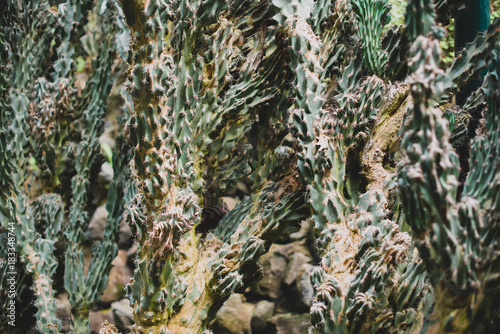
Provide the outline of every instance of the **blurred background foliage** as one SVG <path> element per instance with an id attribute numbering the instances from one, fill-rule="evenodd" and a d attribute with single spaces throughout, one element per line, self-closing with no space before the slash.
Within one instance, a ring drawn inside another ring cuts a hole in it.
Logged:
<path id="1" fill-rule="evenodd" d="M 440 45 L 443 52 L 442 64 L 442 68 L 446 68 L 452 63 L 454 56 L 454 49 L 455 45 L 454 40 L 454 34 L 455 30 L 454 23 L 454 19 L 451 19 L 449 25 L 446 26 L 446 34 L 444 38 L 440 41 Z M 393 25 L 404 25 L 404 17 L 407 1 L 405 0 L 388 0 L 392 7 L 391 12 L 391 20 L 390 24 L 386 26 L 386 29 Z M 500 0 L 491 0 L 491 21 L 500 16 Z"/>

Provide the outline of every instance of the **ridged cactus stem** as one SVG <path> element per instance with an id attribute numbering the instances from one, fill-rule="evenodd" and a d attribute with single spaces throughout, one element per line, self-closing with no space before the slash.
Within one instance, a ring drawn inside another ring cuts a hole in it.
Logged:
<path id="1" fill-rule="evenodd" d="M 5 15 L 9 20 L 2 30 L 9 37 L 1 42 L 10 49 L 6 62 L 13 68 L 8 98 L 8 112 L 2 108 L 2 149 L 4 149 L 4 133 L 9 134 L 9 165 L 15 167 L 7 180 L 8 187 L 2 187 L 2 226 L 8 222 L 15 225 L 17 246 L 16 250 L 24 265 L 19 270 L 18 299 L 26 287 L 25 275 L 31 276 L 34 303 L 38 310 L 36 314 L 36 330 L 45 333 L 59 333 L 62 329 L 56 314 L 55 293 L 62 288 L 54 277 L 58 264 L 54 245 L 64 239 L 65 255 L 64 285 L 73 308 L 73 330 L 78 333 L 89 333 L 88 310 L 98 301 L 106 285 L 111 263 L 117 252 L 116 242 L 118 227 L 116 216 L 120 216 L 120 209 L 110 210 L 111 224 L 101 245 L 93 245 L 91 263 L 85 276 L 85 265 L 83 257 L 83 244 L 86 240 L 88 199 L 87 191 L 94 182 L 90 172 L 99 158 L 99 138 L 107 101 L 114 78 L 110 75 L 114 57 L 114 37 L 101 35 L 94 30 L 86 31 L 89 14 L 98 17 L 97 12 L 106 8 L 103 2 L 76 1 L 68 0 L 55 7 L 45 1 L 9 1 L 4 9 L 10 11 Z M 90 75 L 77 95 L 75 53 L 91 58 Z M 112 10 L 95 21 L 109 22 Z M 74 175 L 71 186 L 62 186 L 61 177 L 67 180 Z M 65 220 L 64 205 L 71 201 L 69 213 Z M 111 32 L 116 27 L 104 23 L 104 31 Z M 91 44 L 103 46 L 94 49 L 88 48 Z M 22 326 L 30 326 L 28 322 L 19 324 L 22 332 Z M 83 47 L 80 37 L 89 44 Z M 109 208 L 116 208 L 110 200 Z M 23 298 L 29 298 L 30 294 L 24 293 Z M 112 193 L 117 189 L 111 185 Z M 75 164 L 67 163 L 71 159 Z"/>
<path id="2" fill-rule="evenodd" d="M 489 31 L 492 44 L 497 45 L 489 57 L 489 70 L 479 94 L 484 102 L 484 131 L 471 141 L 470 169 L 460 196 L 458 179 L 460 165 L 457 156 L 450 143 L 449 125 L 442 112 L 436 106 L 444 94 L 446 76 L 454 71 L 445 72 L 439 68 L 441 54 L 437 38 L 439 29 L 430 25 L 426 29 L 418 28 L 412 32 L 418 34 L 410 50 L 412 56 L 409 65 L 413 72 L 411 83 L 411 93 L 414 103 L 412 119 L 403 141 L 405 157 L 398 166 L 398 175 L 401 199 L 408 223 L 411 227 L 420 254 L 426 266 L 436 299 L 432 314 L 424 325 L 424 330 L 433 333 L 450 333 L 487 332 L 491 325 L 491 315 L 499 313 L 499 304 L 489 297 L 499 294 L 495 282 L 498 274 L 498 240 L 491 237 L 498 234 L 499 187 L 498 178 L 499 173 L 498 154 L 487 154 L 498 150 L 498 47 L 498 28 L 495 23 Z M 427 22 L 434 21 L 431 1 L 419 2 L 410 3 L 414 11 L 427 16 Z M 475 41 L 485 47 L 489 44 L 481 36 Z M 472 49 L 477 49 L 474 43 Z"/>
<path id="3" fill-rule="evenodd" d="M 89 333 L 90 329 L 89 318 L 89 311 L 87 308 L 79 309 L 72 308 L 71 313 L 71 319 L 73 331 L 74 334 L 82 334 Z"/>
<path id="4" fill-rule="evenodd" d="M 59 333 L 61 324 L 56 314 L 55 294 L 52 284 L 52 279 L 57 267 L 57 262 L 54 253 L 54 245 L 57 239 L 58 231 L 62 223 L 62 204 L 60 198 L 53 196 L 48 196 L 36 202 L 33 208 L 27 205 L 27 198 L 21 194 L 17 194 L 8 201 L 0 200 L 2 207 L 0 214 L 3 228 L 8 231 L 12 231 L 8 223 L 13 222 L 16 230 L 12 234 L 19 246 L 19 253 L 27 271 L 33 276 L 33 284 L 32 289 L 36 299 L 35 304 L 38 308 L 36 328 L 43 333 Z M 46 231 L 44 239 L 35 229 L 35 219 L 41 219 L 52 225 L 51 230 Z"/>
<path id="5" fill-rule="evenodd" d="M 459 13 L 455 20 L 455 53 L 458 57 L 463 50 L 463 49 L 467 48 L 467 44 L 472 43 L 476 38 L 478 34 L 486 31 L 490 24 L 490 0 L 472 0 L 467 2 L 467 9 Z M 457 95 L 457 104 L 463 105 L 474 90 L 476 90 L 481 84 L 482 79 L 477 79 L 462 89 Z M 486 70 L 482 74 L 483 78 L 486 72 Z"/>
<path id="6" fill-rule="evenodd" d="M 296 230 L 300 217 L 305 217 L 302 191 L 289 167 L 296 163 L 288 148 L 280 143 L 289 131 L 284 123 L 289 96 L 280 93 L 279 86 L 284 84 L 286 77 L 275 80 L 282 65 L 283 50 L 277 47 L 270 57 L 264 57 L 265 36 L 279 33 L 275 27 L 267 28 L 264 22 L 273 15 L 275 9 L 266 2 L 241 1 L 230 4 L 221 1 L 189 2 L 152 1 L 144 4 L 123 1 L 124 13 L 133 32 L 134 44 L 129 56 L 130 66 L 129 93 L 133 99 L 130 115 L 125 131 L 134 152 L 135 173 L 140 182 L 129 213 L 141 245 L 136 262 L 134 281 L 127 289 L 133 303 L 136 322 L 134 332 L 200 333 L 205 330 L 223 301 L 260 277 L 258 259 L 281 233 Z M 194 226 L 210 223 L 201 221 L 202 206 L 210 201 L 219 202 L 218 194 L 213 194 L 203 188 L 207 179 L 214 185 L 233 182 L 246 174 L 254 186 L 254 192 L 221 220 L 218 227 L 200 234 Z M 232 152 L 235 139 L 244 143 L 235 145 L 243 154 Z M 141 11 L 134 16 L 127 15 L 139 6 Z M 252 170 L 238 176 L 238 170 L 247 170 L 250 165 Z M 240 56 L 246 52 L 250 58 L 245 62 Z M 277 169 L 286 174 L 278 180 Z M 290 165 L 278 165 L 281 160 L 289 161 Z M 295 207 L 289 218 L 288 210 Z"/>

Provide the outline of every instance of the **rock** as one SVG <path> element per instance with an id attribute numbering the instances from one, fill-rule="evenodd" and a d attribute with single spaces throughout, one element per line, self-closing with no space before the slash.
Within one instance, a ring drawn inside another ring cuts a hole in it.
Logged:
<path id="1" fill-rule="evenodd" d="M 100 331 L 101 327 L 105 321 L 112 322 L 113 320 L 113 315 L 110 309 L 106 310 L 100 311 L 90 311 L 89 313 L 89 317 L 91 333 L 94 334 L 98 334 Z"/>
<path id="2" fill-rule="evenodd" d="M 133 309 L 130 305 L 130 301 L 126 298 L 116 302 L 111 303 L 112 314 L 113 312 L 114 323 L 119 332 L 124 333 L 130 333 L 131 327 L 134 323 L 133 314 Z"/>
<path id="3" fill-rule="evenodd" d="M 131 269 L 135 268 L 135 264 L 134 262 L 137 255 L 138 245 L 136 241 L 134 241 L 132 245 L 127 251 L 127 264 Z"/>
<path id="4" fill-rule="evenodd" d="M 96 209 L 91 219 L 89 224 L 89 228 L 90 232 L 89 237 L 91 241 L 102 241 L 103 239 L 104 231 L 107 220 L 107 214 L 108 214 L 104 203 Z"/>
<path id="5" fill-rule="evenodd" d="M 281 286 L 285 273 L 287 265 L 287 259 L 280 251 L 282 246 L 273 244 L 268 252 L 261 257 L 264 275 L 263 279 L 256 285 L 254 292 L 261 296 L 264 296 L 276 300 L 283 296 L 283 291 L 281 290 Z"/>
<path id="6" fill-rule="evenodd" d="M 101 168 L 101 172 L 100 172 L 98 177 L 101 178 L 103 178 L 103 182 L 107 184 L 108 184 L 112 181 L 113 177 L 113 168 L 109 162 L 106 162 L 102 164 Z"/>
<path id="7" fill-rule="evenodd" d="M 213 327 L 214 333 L 221 334 L 247 334 L 252 333 L 250 329 L 252 313 L 253 313 L 254 305 L 250 303 L 244 303 L 242 294 L 232 294 L 226 301 L 217 313 L 215 322 Z"/>
<path id="8" fill-rule="evenodd" d="M 110 303 L 118 300 L 122 298 L 124 294 L 124 287 L 128 284 L 130 280 L 133 276 L 132 270 L 127 266 L 127 250 L 119 250 L 117 257 L 113 260 L 112 264 L 113 266 L 110 271 L 109 276 L 108 284 L 101 297 L 101 301 L 105 303 Z"/>
<path id="9" fill-rule="evenodd" d="M 101 170 L 98 175 L 98 181 L 96 185 L 93 190 L 94 200 L 91 202 L 95 205 L 99 205 L 105 203 L 107 198 L 109 185 L 112 180 L 113 176 L 113 170 L 109 162 L 106 162 L 101 165 Z"/>
<path id="10" fill-rule="evenodd" d="M 100 136 L 99 140 L 102 146 L 103 144 L 107 145 L 111 150 L 113 148 L 115 144 L 116 133 L 116 126 L 117 128 L 116 120 L 114 120 L 114 122 L 107 119 L 105 119 L 104 133 Z"/>
<path id="11" fill-rule="evenodd" d="M 309 313 L 300 314 L 286 313 L 273 316 L 269 321 L 273 326 L 276 334 L 304 334 L 308 332 L 310 317 Z"/>
<path id="12" fill-rule="evenodd" d="M 236 188 L 243 193 L 247 195 L 251 193 L 250 192 L 247 186 L 244 182 L 238 181 L 240 182 L 237 182 Z"/>
<path id="13" fill-rule="evenodd" d="M 67 292 L 61 292 L 55 299 L 57 309 L 56 313 L 58 318 L 60 319 L 62 324 L 61 331 L 66 333 L 70 331 L 71 308 L 71 305 L 69 301 L 68 294 Z"/>
<path id="14" fill-rule="evenodd" d="M 251 324 L 252 334 L 262 333 L 266 333 L 267 331 L 268 320 L 272 317 L 275 307 L 274 303 L 269 301 L 263 300 L 258 302 L 255 306 L 251 320 Z"/>
<path id="15" fill-rule="evenodd" d="M 132 236 L 130 228 L 127 222 L 121 219 L 119 229 L 119 234 L 118 245 L 119 249 L 126 249 L 124 250 L 131 248 L 134 242 L 134 240 Z"/>
<path id="16" fill-rule="evenodd" d="M 305 244 L 305 240 L 283 245 L 273 244 L 270 248 L 269 252 L 263 255 L 261 259 L 264 273 L 264 277 L 256 286 L 251 288 L 249 292 L 276 301 L 280 299 L 287 299 L 280 302 L 289 302 L 289 298 L 286 296 L 281 283 L 284 282 L 289 286 L 294 285 L 298 271 L 304 263 L 313 263 L 314 261 L 308 248 Z"/>
<path id="17" fill-rule="evenodd" d="M 303 254 L 304 253 L 296 252 L 298 253 L 293 253 L 293 254 L 288 264 L 284 278 L 284 283 L 290 286 L 294 283 L 300 270 L 301 270 L 303 265 L 307 263 L 310 263 L 312 259 L 309 257 Z"/>
<path id="18" fill-rule="evenodd" d="M 311 240 L 313 240 L 314 236 L 313 229 L 314 231 L 314 223 L 313 221 L 311 218 L 304 220 L 301 223 L 301 225 L 300 230 L 294 233 L 290 234 L 290 240 L 294 241 L 306 239 Z"/>
<path id="19" fill-rule="evenodd" d="M 227 207 L 228 211 L 233 209 L 237 204 L 241 202 L 242 201 L 236 198 L 226 196 L 221 198 L 225 206 Z"/>
<path id="20" fill-rule="evenodd" d="M 313 270 L 314 266 L 308 263 L 302 265 L 301 269 L 298 273 L 296 281 L 297 295 L 297 299 L 296 297 L 298 309 L 302 311 L 308 312 L 310 308 L 311 302 L 314 292 L 310 277 Z"/>
<path id="21" fill-rule="evenodd" d="M 280 253 L 287 257 L 287 258 L 290 262 L 295 253 L 300 253 L 304 255 L 308 258 L 309 258 L 311 263 L 313 260 L 313 258 L 309 249 L 306 245 L 306 241 L 305 240 L 301 240 L 299 241 L 295 241 L 288 244 L 282 245 L 280 249 Z"/>

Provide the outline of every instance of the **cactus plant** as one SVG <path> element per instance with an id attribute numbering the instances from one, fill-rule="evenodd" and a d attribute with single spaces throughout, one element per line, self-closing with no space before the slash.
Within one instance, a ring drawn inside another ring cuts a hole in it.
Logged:
<path id="1" fill-rule="evenodd" d="M 87 210 L 92 207 L 87 194 L 89 186 L 97 181 L 90 174 L 100 159 L 99 138 L 111 86 L 116 79 L 112 71 L 115 46 L 114 32 L 119 32 L 111 22 L 114 14 L 114 8 L 105 2 L 95 3 L 68 0 L 55 7 L 48 1 L 5 2 L 2 26 L 2 74 L 2 124 L 1 134 L 2 178 L 1 205 L 2 239 L 8 240 L 9 249 L 2 247 L 2 260 L 15 256 L 14 269 L 2 265 L 2 301 L 3 307 L 2 328 L 15 330 L 7 317 L 7 305 L 19 303 L 20 295 L 30 288 L 36 309 L 36 330 L 45 333 L 60 333 L 62 324 L 56 315 L 55 292 L 63 288 L 54 278 L 58 266 L 64 267 L 64 289 L 68 292 L 72 309 L 73 330 L 77 333 L 89 333 L 88 309 L 99 300 L 106 285 L 111 263 L 117 252 L 116 238 L 123 205 L 122 196 L 127 166 L 126 145 L 118 144 L 121 154 L 116 155 L 114 169 L 118 176 L 110 186 L 108 206 L 109 215 L 103 243 L 92 245 L 92 262 L 87 269 L 83 260 L 83 250 L 88 225 Z M 80 93 L 75 86 L 77 80 L 75 61 L 77 55 L 84 55 L 92 63 L 89 67 L 89 77 Z M 97 18 L 99 9 L 103 11 L 108 10 L 100 18 L 107 30 L 100 32 L 85 24 L 91 16 Z M 65 261 L 59 264 L 55 252 L 61 241 L 64 245 Z M 5 288 L 9 286 L 8 277 L 15 280 L 16 293 L 8 294 Z M 23 321 L 18 319 L 17 324 L 22 332 Z M 100 48 L 92 50 L 91 46 L 100 43 Z M 16 316 L 23 316 L 18 305 Z M 74 41 L 85 40 L 87 45 Z M 71 181 L 71 187 L 63 183 Z"/>
<path id="2" fill-rule="evenodd" d="M 17 237 L 16 250 L 24 262 L 20 275 L 32 280 L 40 332 L 57 332 L 59 324 L 52 299 L 59 286 L 52 280 L 58 263 L 53 251 L 57 240 L 64 240 L 64 288 L 71 298 L 74 332 L 88 332 L 88 311 L 100 298 L 116 248 L 117 223 L 122 219 L 129 224 L 138 244 L 133 281 L 125 288 L 134 311 L 133 333 L 207 333 L 218 309 L 231 294 L 240 293 L 263 276 L 259 259 L 273 243 L 298 229 L 302 220 L 312 219 L 319 263 L 309 275 L 314 291 L 310 306 L 310 333 L 381 333 L 452 332 L 485 333 L 498 327 L 497 252 L 499 165 L 498 152 L 498 19 L 446 68 L 442 68 L 439 41 L 445 34 L 441 25 L 465 8 L 466 2 L 409 0 L 403 25 L 389 27 L 391 6 L 387 0 L 222 1 L 154 0 L 99 1 L 95 4 L 67 1 L 54 12 L 47 2 L 7 3 L 0 39 L 2 57 L 0 139 L 2 222 L 4 239 L 12 225 Z M 127 63 L 122 128 L 113 157 L 114 178 L 108 192 L 108 222 L 103 243 L 94 245 L 92 263 L 86 271 L 82 251 L 88 227 L 89 188 L 93 181 L 93 169 L 100 158 L 98 139 L 106 104 L 115 75 L 111 64 L 120 57 Z M 75 56 L 94 56 L 85 87 L 79 94 L 75 88 Z M 233 209 L 226 210 L 221 199 L 240 182 L 251 190 Z M 455 105 L 455 95 L 475 80 L 484 80 L 463 106 Z M 47 62 L 46 53 L 51 54 L 51 71 L 26 66 L 27 61 Z M 102 24 L 103 33 L 90 28 L 94 19 Z M 101 332 L 117 332 L 113 326 L 105 323 Z M 9 250 L 0 247 L 4 260 Z M 56 48 L 49 45 L 54 35 Z"/>

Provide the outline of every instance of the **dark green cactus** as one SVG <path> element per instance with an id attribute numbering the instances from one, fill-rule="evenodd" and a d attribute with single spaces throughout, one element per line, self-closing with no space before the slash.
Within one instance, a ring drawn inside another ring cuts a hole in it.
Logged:
<path id="1" fill-rule="evenodd" d="M 498 20 L 474 40 L 448 68 L 442 68 L 439 41 L 446 31 L 440 26 L 465 8 L 465 1 L 408 0 L 404 25 L 389 27 L 391 6 L 387 0 L 233 1 L 135 0 L 84 2 L 69 0 L 65 2 L 6 2 L 0 33 L 1 73 L 0 164 L 2 239 L 8 241 L 10 229 L 17 236 L 15 248 L 20 257 L 18 294 L 24 293 L 31 277 L 39 332 L 58 332 L 60 324 L 55 314 L 54 293 L 63 288 L 70 294 L 74 332 L 89 332 L 88 313 L 106 286 L 110 264 L 117 252 L 116 240 L 119 220 L 128 221 L 138 244 L 134 276 L 126 291 L 134 311 L 133 333 L 210 333 L 210 323 L 225 300 L 233 293 L 242 293 L 263 275 L 259 259 L 273 243 L 299 228 L 301 220 L 311 219 L 314 224 L 316 249 L 320 262 L 310 274 L 314 293 L 310 306 L 310 333 L 387 333 L 446 332 L 487 333 L 498 328 L 494 318 L 500 310 L 498 284 L 499 159 L 498 80 L 499 63 Z M 113 157 L 114 178 L 109 188 L 107 207 L 109 213 L 103 243 L 93 244 L 91 264 L 86 270 L 83 254 L 92 206 L 90 189 L 95 181 L 95 168 L 102 160 L 98 141 L 111 88 L 118 76 L 116 69 L 127 75 L 123 99 L 124 119 Z M 231 210 L 222 209 L 222 199 L 239 183 L 244 183 L 250 192 Z M 482 87 L 471 95 L 463 107 L 455 105 L 455 95 L 486 72 Z M 64 241 L 64 284 L 57 283 L 55 245 Z M 88 61 L 86 85 L 78 91 L 75 59 L 80 56 Z M 8 248 L 1 246 L 1 258 L 7 259 Z M 129 65 L 114 67 L 122 57 Z M 116 331 L 107 323 L 101 331 Z"/>

